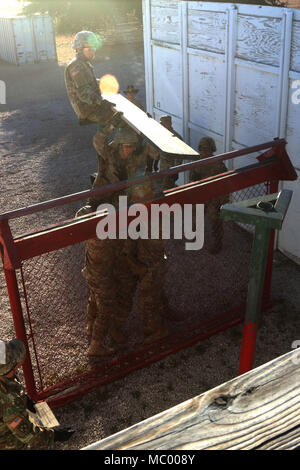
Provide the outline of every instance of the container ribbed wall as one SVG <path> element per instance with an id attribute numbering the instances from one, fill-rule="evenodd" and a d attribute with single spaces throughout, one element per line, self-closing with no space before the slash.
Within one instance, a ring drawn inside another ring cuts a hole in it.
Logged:
<path id="1" fill-rule="evenodd" d="M 0 59 L 18 65 L 46 61 L 57 61 L 55 38 L 53 26 L 51 17 L 44 15 L 40 16 L 24 17 L 14 17 L 0 18 Z"/>

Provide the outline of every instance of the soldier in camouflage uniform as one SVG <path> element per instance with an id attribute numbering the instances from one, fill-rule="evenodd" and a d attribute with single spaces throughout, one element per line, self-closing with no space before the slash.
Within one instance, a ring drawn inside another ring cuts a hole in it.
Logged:
<path id="1" fill-rule="evenodd" d="M 214 254 L 218 253 L 222 248 L 222 242 L 224 233 L 222 220 L 220 216 L 220 207 L 229 201 L 229 199 L 227 195 L 211 200 L 205 203 L 205 210 L 209 215 L 212 231 L 212 242 L 210 246 L 209 251 Z M 227 168 L 223 162 L 217 162 L 212 164 L 190 170 L 190 182 L 204 179 L 226 172 Z M 216 145 L 214 139 L 210 137 L 201 138 L 198 146 L 198 150 L 200 154 L 200 159 L 212 157 L 214 152 L 216 151 Z"/>
<path id="2" fill-rule="evenodd" d="M 4 343 L 5 355 L 5 362 L 0 361 L 0 449 L 12 450 L 29 449 L 49 449 L 53 447 L 53 443 L 57 441 L 66 441 L 74 433 L 67 430 L 48 429 L 43 427 L 32 424 L 29 419 L 27 409 L 35 412 L 32 400 L 27 396 L 23 387 L 15 375 L 17 370 L 25 360 L 26 351 L 23 342 L 17 339 Z"/>
<path id="3" fill-rule="evenodd" d="M 149 343 L 168 335 L 162 316 L 168 307 L 163 291 L 165 270 L 164 243 L 161 239 L 157 240 L 105 239 L 93 238 L 85 242 L 86 252 L 86 261 L 83 273 L 89 289 L 90 295 L 87 311 L 88 327 L 88 334 L 91 339 L 88 354 L 92 356 L 102 356 L 113 352 L 111 345 L 111 340 L 120 343 L 125 341 L 121 328 L 132 308 L 134 293 L 138 284 L 138 308 L 144 324 L 145 343 Z M 119 181 L 125 181 L 145 174 L 146 154 L 145 149 L 135 151 L 138 145 L 138 136 L 127 127 L 119 130 L 113 144 L 108 144 L 107 137 L 99 132 L 95 140 L 95 144 L 99 158 L 98 173 L 93 187 L 98 187 Z M 77 216 L 96 210 L 97 206 L 102 203 L 109 203 L 117 207 L 119 195 L 128 195 L 128 204 L 154 198 L 151 182 L 128 187 L 125 191 L 89 199 L 87 206 L 78 212 Z"/>
<path id="4" fill-rule="evenodd" d="M 95 76 L 93 67 L 90 61 L 94 59 L 96 50 L 99 48 L 99 41 L 94 33 L 87 31 L 82 31 L 76 34 L 72 47 L 76 50 L 76 56 L 68 65 L 65 71 L 65 83 L 70 102 L 75 112 L 79 119 L 79 124 L 98 123 L 100 129 L 109 124 L 116 114 L 112 110 L 112 104 L 103 99 L 100 92 L 98 80 Z"/>

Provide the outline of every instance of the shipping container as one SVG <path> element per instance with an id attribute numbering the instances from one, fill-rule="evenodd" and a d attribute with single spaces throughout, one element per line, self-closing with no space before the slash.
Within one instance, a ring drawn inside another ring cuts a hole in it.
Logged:
<path id="1" fill-rule="evenodd" d="M 215 139 L 218 154 L 269 141 L 277 137 L 286 139 L 288 153 L 299 177 L 300 173 L 300 126 L 300 10 L 253 5 L 173 0 L 143 0 L 143 20 L 147 111 L 157 119 L 163 114 L 171 114 L 176 131 L 182 135 L 186 143 L 196 149 L 200 138 L 207 134 Z M 283 228 L 279 233 L 277 242 L 280 250 L 300 264 L 300 179 L 292 182 L 283 182 L 280 188 L 293 190 L 292 201 Z M 179 178 L 179 184 L 189 181 L 186 175 Z M 240 158 L 240 166 L 252 162 Z"/>
<path id="2" fill-rule="evenodd" d="M 54 30 L 52 20 L 47 14 L 40 16 L 36 16 L 26 17 L 24 16 L 0 18 L 0 59 L 17 65 L 28 64 L 44 61 L 57 61 Z"/>
<path id="3" fill-rule="evenodd" d="M 33 16 L 32 21 L 34 38 L 35 50 L 35 62 L 56 61 L 57 59 L 55 36 L 53 24 L 51 17 L 44 15 L 39 16 Z"/>

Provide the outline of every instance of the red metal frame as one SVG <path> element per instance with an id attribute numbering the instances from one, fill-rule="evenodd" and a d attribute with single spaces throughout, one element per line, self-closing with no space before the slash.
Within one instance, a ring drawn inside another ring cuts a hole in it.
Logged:
<path id="1" fill-rule="evenodd" d="M 201 160 L 135 180 L 134 183 L 122 182 L 56 199 L 13 211 L 0 215 L 0 246 L 10 303 L 17 337 L 25 343 L 28 353 L 23 369 L 28 394 L 35 400 L 47 398 L 55 406 L 65 403 L 95 387 L 119 377 L 148 364 L 243 321 L 244 305 L 236 310 L 233 316 L 229 312 L 214 318 L 214 325 L 201 323 L 201 332 L 197 332 L 194 325 L 178 338 L 173 337 L 155 345 L 133 353 L 119 360 L 116 365 L 113 361 L 95 375 L 89 384 L 81 381 L 82 377 L 86 378 L 87 374 L 40 392 L 36 389 L 25 326 L 16 274 L 16 270 L 22 268 L 22 262 L 36 256 L 81 242 L 95 236 L 96 226 L 103 215 L 95 214 L 91 217 L 74 220 L 14 239 L 9 228 L 9 220 L 66 204 L 92 196 L 120 190 L 133 184 L 161 178 L 167 175 L 189 170 L 215 162 L 227 160 L 269 149 L 257 158 L 258 162 L 245 167 L 166 191 L 164 197 L 145 203 L 150 206 L 151 202 L 169 204 L 178 203 L 182 205 L 187 204 L 203 203 L 211 199 L 262 183 L 270 182 L 269 190 L 276 191 L 278 180 L 295 180 L 297 176 L 286 152 L 284 140 L 275 140 L 263 144 Z M 269 306 L 274 237 L 273 231 L 269 251 L 268 263 L 264 289 L 263 310 Z M 115 370 L 108 377 L 104 370 L 115 365 Z M 71 385 L 74 391 L 67 393 L 63 391 Z M 78 386 L 74 386 L 74 381 L 78 380 Z M 253 340 L 253 331 L 250 336 Z"/>

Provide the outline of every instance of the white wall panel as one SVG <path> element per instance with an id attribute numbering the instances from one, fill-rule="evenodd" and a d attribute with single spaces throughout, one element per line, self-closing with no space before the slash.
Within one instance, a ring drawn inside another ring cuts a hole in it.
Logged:
<path id="1" fill-rule="evenodd" d="M 204 54 L 195 55 L 189 54 L 189 108 L 190 112 L 189 117 L 189 121 L 202 127 L 208 130 L 212 130 L 218 134 L 222 134 L 224 127 L 224 105 L 225 93 L 224 82 L 218 78 L 224 74 L 225 65 L 222 57 L 211 57 Z"/>
<path id="2" fill-rule="evenodd" d="M 182 106 L 183 102 L 182 91 L 182 81 L 181 58 L 180 51 L 153 45 L 153 105 L 157 108 L 159 108 L 167 114 L 174 114 L 175 116 L 182 117 Z"/>

